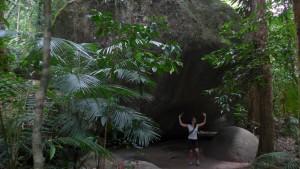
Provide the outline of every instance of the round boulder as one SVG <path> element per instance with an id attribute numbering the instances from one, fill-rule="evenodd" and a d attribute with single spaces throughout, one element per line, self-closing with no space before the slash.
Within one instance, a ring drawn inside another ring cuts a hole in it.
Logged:
<path id="1" fill-rule="evenodd" d="M 148 115 L 156 121 L 164 132 L 163 138 L 178 138 L 186 135 L 186 129 L 182 128 L 178 123 L 178 115 L 184 112 L 183 122 L 190 123 L 191 118 L 197 115 L 199 120 L 203 121 L 202 112 L 207 112 L 207 123 L 204 128 L 215 131 L 224 126 L 223 121 L 230 122 L 230 116 L 223 117 L 216 106 L 212 97 L 204 94 L 204 91 L 215 87 L 219 85 L 222 78 L 223 70 L 217 70 L 207 63 L 201 60 L 202 57 L 224 46 L 224 39 L 219 33 L 221 29 L 222 25 L 230 21 L 240 19 L 239 15 L 228 5 L 218 0 L 71 0 L 58 13 L 52 29 L 53 36 L 67 39 L 79 43 L 95 42 L 105 45 L 105 41 L 96 35 L 98 28 L 91 20 L 91 10 L 96 9 L 101 12 L 110 12 L 119 22 L 126 23 L 134 23 L 149 24 L 150 22 L 147 16 L 155 16 L 165 18 L 165 23 L 169 28 L 169 30 L 160 31 L 161 35 L 159 41 L 165 42 L 169 40 L 175 41 L 179 43 L 182 49 L 182 59 L 183 65 L 178 74 L 166 75 L 156 79 L 157 87 L 151 93 L 156 99 L 150 103 L 143 103 L 139 106 L 140 111 Z M 225 118 L 220 124 L 219 118 Z"/>
<path id="2" fill-rule="evenodd" d="M 248 131 L 242 128 L 233 126 L 229 126 L 231 127 L 226 127 L 220 130 L 216 136 L 213 139 L 204 149 L 204 153 L 209 156 L 217 159 L 220 160 L 235 162 L 248 162 L 254 160 L 257 152 L 258 147 L 258 143 L 259 141 L 257 137 Z"/>

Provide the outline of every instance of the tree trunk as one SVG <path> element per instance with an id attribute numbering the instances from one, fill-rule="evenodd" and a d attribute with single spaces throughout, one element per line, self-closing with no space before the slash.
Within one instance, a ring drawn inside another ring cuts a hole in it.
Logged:
<path id="1" fill-rule="evenodd" d="M 248 99 L 249 104 L 248 117 L 251 122 L 250 123 L 248 127 L 249 131 L 256 135 L 257 134 L 256 125 L 253 124 L 259 124 L 260 122 L 260 110 L 259 106 L 260 102 L 259 97 L 260 99 L 259 95 L 257 85 L 253 85 L 249 92 L 249 101 Z"/>
<path id="2" fill-rule="evenodd" d="M 257 84 L 252 84 L 252 86 L 249 91 L 248 94 L 248 117 L 250 121 L 249 125 L 248 126 L 249 131 L 256 135 L 258 131 L 257 128 L 256 124 L 259 124 L 260 122 L 260 117 L 259 102 L 260 104 L 258 89 Z M 245 10 L 245 18 L 248 18 L 255 14 L 256 14 L 257 6 L 256 2 L 253 0 L 249 0 L 250 5 L 249 6 L 250 8 Z M 257 75 L 255 70 L 252 70 L 252 77 L 254 80 Z M 254 37 L 254 33 L 252 33 L 252 37 Z M 254 59 L 256 58 L 251 58 Z"/>
<path id="3" fill-rule="evenodd" d="M 267 54 L 266 49 L 268 38 L 268 30 L 266 18 L 266 12 L 265 8 L 266 4 L 266 0 L 257 0 L 256 21 L 257 19 L 257 29 L 255 32 L 253 37 L 254 43 L 257 49 L 258 57 L 262 62 L 261 68 L 258 68 L 258 75 L 262 77 L 260 82 L 262 82 L 257 85 L 257 89 L 259 97 L 259 112 L 260 116 L 259 137 L 259 145 L 257 154 L 258 156 L 265 153 L 274 152 L 274 124 L 273 113 L 272 90 L 272 79 L 270 67 L 270 58 Z"/>
<path id="4" fill-rule="evenodd" d="M 20 20 L 20 15 L 21 7 L 22 6 L 18 5 L 18 9 L 17 18 L 17 26 L 16 31 L 19 32 Z"/>
<path id="5" fill-rule="evenodd" d="M 273 111 L 272 90 L 272 80 L 270 66 L 269 64 L 265 64 L 262 69 L 262 73 L 263 77 L 262 82 L 263 80 L 263 85 L 259 85 L 258 89 L 260 96 L 260 116 L 259 137 L 259 145 L 257 154 L 258 156 L 265 153 L 269 153 L 274 151 L 274 141 L 275 137 L 274 132 L 274 124 Z"/>
<path id="6" fill-rule="evenodd" d="M 105 111 L 106 115 L 106 120 L 104 132 L 104 141 L 103 146 L 106 150 L 107 145 L 107 141 L 108 127 L 109 122 L 110 118 L 109 119 L 110 109 L 110 99 L 108 99 L 107 110 Z M 106 161 L 105 157 L 103 157 L 99 156 L 98 159 L 97 169 L 105 169 L 105 159 Z M 99 133 L 99 138 L 101 138 L 101 133 Z"/>
<path id="7" fill-rule="evenodd" d="M 0 49 L 0 72 L 8 72 L 8 65 L 9 67 L 8 60 L 8 56 L 7 49 L 5 47 L 4 42 L 5 41 L 1 40 Z M 5 23 L 0 20 L 0 30 L 4 30 L 5 28 Z M 6 9 L 0 9 L 0 18 L 4 19 L 4 10 Z M 0 0 L 0 5 L 1 5 L 5 6 L 5 2 L 4 0 Z"/>
<path id="8" fill-rule="evenodd" d="M 42 132 L 41 130 L 43 122 L 43 112 L 45 96 L 48 86 L 49 81 L 50 65 L 50 54 L 51 32 L 51 0 L 45 0 L 44 10 L 45 20 L 45 24 L 43 48 L 43 67 L 42 71 L 40 88 L 38 92 L 36 94 L 36 105 L 35 109 L 34 122 L 32 138 L 33 154 L 34 165 L 34 169 L 43 169 L 44 167 L 44 162 L 45 160 L 43 156 L 42 141 Z"/>
<path id="9" fill-rule="evenodd" d="M 297 61 L 298 79 L 298 116 L 299 120 L 298 127 L 298 132 L 300 132 L 300 99 L 299 95 L 300 91 L 300 57 L 300 1 L 298 0 L 293 0 L 293 8 L 294 16 L 296 27 L 296 57 Z M 298 151 L 300 157 L 300 138 L 298 133 Z"/>
<path id="10" fill-rule="evenodd" d="M 42 32 L 43 25 L 41 16 L 42 12 L 43 1 L 39 1 L 38 4 L 38 8 L 37 23 L 36 32 Z"/>
<path id="11" fill-rule="evenodd" d="M 6 29 L 5 28 L 5 24 L 4 23 L 0 21 L 0 30 Z M 0 18 L 4 18 L 4 9 L 0 9 Z M 0 0 L 0 5 L 5 5 L 5 1 L 4 0 Z"/>

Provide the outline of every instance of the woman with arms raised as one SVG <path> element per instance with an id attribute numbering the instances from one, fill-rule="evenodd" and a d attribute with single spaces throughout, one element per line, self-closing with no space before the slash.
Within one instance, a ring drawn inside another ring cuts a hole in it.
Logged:
<path id="1" fill-rule="evenodd" d="M 193 117 L 191 121 L 191 124 L 186 124 L 182 123 L 181 116 L 182 118 L 182 114 L 179 115 L 179 122 L 182 127 L 188 128 L 189 133 L 188 140 L 189 152 L 189 156 L 190 160 L 189 165 L 193 165 L 193 150 L 195 151 L 197 162 L 196 160 L 196 165 L 200 166 L 200 162 L 199 159 L 200 159 L 198 143 L 198 137 L 197 135 L 199 127 L 201 127 L 205 125 L 206 123 L 206 113 L 203 112 L 204 120 L 202 123 L 197 124 L 196 121 L 196 117 Z"/>

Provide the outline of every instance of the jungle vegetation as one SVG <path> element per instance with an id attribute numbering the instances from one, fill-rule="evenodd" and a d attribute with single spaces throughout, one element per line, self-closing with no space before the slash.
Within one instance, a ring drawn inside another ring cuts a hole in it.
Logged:
<path id="1" fill-rule="evenodd" d="M 68 40 L 51 36 L 50 28 L 57 12 L 68 0 L 47 0 L 43 1 L 29 0 L 0 0 L 0 148 L 0 168 L 36 168 L 79 168 L 85 165 L 85 161 L 90 159 L 91 155 L 97 158 L 97 168 L 103 168 L 103 160 L 114 158 L 107 149 L 108 143 L 112 142 L 116 145 L 124 145 L 140 147 L 148 146 L 151 142 L 159 140 L 160 131 L 157 125 L 135 106 L 127 106 L 137 100 L 150 101 L 154 99 L 148 92 L 156 86 L 153 77 L 168 73 L 176 73 L 181 65 L 180 59 L 181 47 L 174 42 L 164 44 L 156 40 L 161 30 L 167 29 L 162 18 L 149 18 L 159 26 L 123 23 L 113 20 L 111 14 L 91 11 L 92 19 L 99 28 L 97 36 L 111 35 L 111 40 L 107 46 L 101 47 L 94 44 L 78 44 Z M 300 89 L 300 2 L 296 0 L 222 0 L 233 6 L 241 16 L 240 21 L 233 21 L 224 25 L 220 33 L 226 47 L 204 57 L 205 61 L 209 62 L 216 68 L 227 68 L 220 87 L 205 92 L 215 97 L 216 104 L 220 105 L 220 112 L 233 112 L 238 126 L 260 135 L 260 142 L 257 160 L 252 163 L 261 168 L 259 160 L 286 157 L 283 153 L 271 154 L 274 150 L 274 139 L 280 134 L 288 135 L 297 141 L 300 151 L 300 99 L 297 94 Z M 283 164 L 288 167 L 300 166 L 299 162 L 292 159 Z"/>

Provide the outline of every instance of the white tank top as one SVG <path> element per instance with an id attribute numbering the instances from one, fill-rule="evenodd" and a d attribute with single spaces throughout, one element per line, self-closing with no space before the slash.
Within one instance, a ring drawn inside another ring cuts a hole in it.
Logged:
<path id="1" fill-rule="evenodd" d="M 191 133 L 190 135 L 189 133 L 188 139 L 197 140 L 198 125 L 199 124 L 194 124 L 196 125 L 195 130 L 192 125 L 188 124 L 188 129 L 190 134 Z M 192 133 L 190 132 L 193 131 Z"/>

